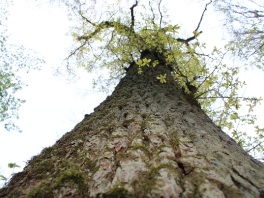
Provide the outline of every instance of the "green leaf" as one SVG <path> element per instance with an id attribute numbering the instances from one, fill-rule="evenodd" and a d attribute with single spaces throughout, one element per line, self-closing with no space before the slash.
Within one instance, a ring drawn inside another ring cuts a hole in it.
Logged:
<path id="1" fill-rule="evenodd" d="M 158 77 L 157 75 L 157 79 L 162 83 L 166 83 L 166 74 L 162 75 L 161 73 Z"/>
<path id="2" fill-rule="evenodd" d="M 140 58 L 136 63 L 139 67 L 143 66 L 143 62 Z"/>
<path id="3" fill-rule="evenodd" d="M 156 60 L 154 61 L 153 62 L 153 67 L 155 67 L 160 63 L 158 62 L 160 61 Z"/>
<path id="4" fill-rule="evenodd" d="M 143 61 L 143 66 L 146 66 L 144 65 L 149 66 L 149 64 L 151 61 L 151 59 L 148 59 L 144 58 Z"/>
<path id="5" fill-rule="evenodd" d="M 6 182 L 7 178 L 2 175 L 0 175 L 0 180 L 5 180 Z"/>
<path id="6" fill-rule="evenodd" d="M 231 113 L 230 118 L 232 120 L 237 120 L 239 118 L 237 113 L 236 112 L 232 114 Z"/>
<path id="7" fill-rule="evenodd" d="M 15 163 L 8 163 L 8 167 L 11 168 L 19 168 L 20 166 Z"/>

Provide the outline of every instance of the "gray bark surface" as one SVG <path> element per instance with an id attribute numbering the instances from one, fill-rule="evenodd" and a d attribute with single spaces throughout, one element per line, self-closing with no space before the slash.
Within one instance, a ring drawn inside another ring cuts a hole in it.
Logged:
<path id="1" fill-rule="evenodd" d="M 223 198 L 264 197 L 264 166 L 250 156 L 216 125 L 210 119 L 200 108 L 196 102 L 183 93 L 171 76 L 169 67 L 159 65 L 155 67 L 145 67 L 141 75 L 137 74 L 137 67 L 133 62 L 126 75 L 120 82 L 111 96 L 98 106 L 92 114 L 88 115 L 70 132 L 66 134 L 51 147 L 44 149 L 40 155 L 36 156 L 29 161 L 23 172 L 16 174 L 8 185 L 0 190 L 0 197 L 108 197 L 152 197 L 181 198 L 206 197 Z M 156 76 L 167 73 L 167 83 L 161 85 Z M 147 56 L 154 56 L 150 52 Z"/>

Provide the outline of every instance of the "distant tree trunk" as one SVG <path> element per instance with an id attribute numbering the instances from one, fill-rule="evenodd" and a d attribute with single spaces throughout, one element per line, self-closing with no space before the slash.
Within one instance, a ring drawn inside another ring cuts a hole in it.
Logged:
<path id="1" fill-rule="evenodd" d="M 34 157 L 25 168 L 23 172 L 16 174 L 8 185 L 0 190 L 0 197 L 36 197 L 40 198 L 59 197 L 165 197 L 171 198 L 176 197 L 190 198 L 197 197 L 227 197 L 234 198 L 253 197 L 264 197 L 264 166 L 250 156 L 227 135 L 221 131 L 198 106 L 183 93 L 171 76 L 169 67 L 161 64 L 155 67 L 143 67 L 143 73 L 139 76 L 136 64 L 132 63 L 125 76 L 120 82 L 111 96 L 98 106 L 93 114 L 88 115 L 70 132 L 66 134 L 51 147 L 44 149 L 40 155 Z M 162 85 L 156 77 L 161 74 L 167 74 L 167 82 Z M 158 56 L 154 53 L 147 52 L 146 56 Z"/>

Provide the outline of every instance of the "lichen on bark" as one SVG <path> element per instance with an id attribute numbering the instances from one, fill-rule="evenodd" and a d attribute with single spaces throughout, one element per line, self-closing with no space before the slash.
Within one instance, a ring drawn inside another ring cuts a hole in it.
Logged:
<path id="1" fill-rule="evenodd" d="M 196 104 L 191 104 L 174 80 L 161 84 L 157 78 L 158 74 L 166 74 L 167 78 L 171 78 L 170 69 L 165 65 L 160 64 L 155 67 L 143 67 L 143 73 L 139 76 L 137 65 L 132 62 L 126 76 L 120 82 L 111 96 L 110 96 L 95 109 L 94 113 L 87 116 L 70 132 L 66 134 L 51 147 L 43 150 L 41 154 L 33 158 L 21 173 L 16 174 L 7 186 L 0 190 L 0 197 L 117 197 L 177 197 L 258 197 L 264 197 L 264 168 L 262 164 L 252 158 L 227 135 L 221 131 Z"/>

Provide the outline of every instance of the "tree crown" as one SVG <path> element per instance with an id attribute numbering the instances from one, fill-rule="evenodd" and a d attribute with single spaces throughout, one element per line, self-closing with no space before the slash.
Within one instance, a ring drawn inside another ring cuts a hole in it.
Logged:
<path id="1" fill-rule="evenodd" d="M 153 51 L 165 57 L 165 65 L 170 68 L 175 81 L 180 85 L 188 97 L 193 98 L 198 101 L 203 110 L 210 116 L 217 125 L 230 132 L 239 144 L 249 151 L 255 146 L 254 150 L 263 150 L 263 130 L 255 124 L 256 116 L 252 115 L 253 109 L 261 99 L 257 98 L 239 96 L 239 89 L 243 87 L 246 83 L 239 80 L 239 73 L 240 67 L 227 64 L 225 59 L 234 52 L 233 46 L 227 45 L 221 49 L 216 47 L 210 52 L 206 52 L 206 44 L 199 41 L 199 36 L 202 32 L 200 28 L 206 9 L 213 2 L 211 1 L 206 4 L 198 24 L 189 37 L 183 38 L 179 37 L 180 26 L 176 24 L 171 24 L 162 0 L 148 1 L 136 1 L 129 6 L 126 1 L 90 1 L 88 2 L 79 0 L 72 3 L 67 2 L 71 19 L 76 22 L 71 29 L 71 33 L 76 42 L 75 43 L 72 50 L 66 60 L 67 69 L 71 72 L 71 65 L 77 65 L 88 71 L 98 68 L 103 69 L 107 69 L 110 73 L 110 83 L 114 82 L 124 76 L 131 62 L 135 62 L 138 66 L 138 73 L 141 74 L 143 67 L 154 67 L 161 62 L 158 58 L 149 59 L 140 57 L 145 50 Z M 255 127 L 256 131 L 255 135 L 245 133 L 236 127 L 242 123 L 251 125 Z M 167 79 L 165 74 L 161 74 L 156 77 L 162 83 L 166 83 Z M 247 113 L 240 110 L 247 105 L 250 107 Z"/>

